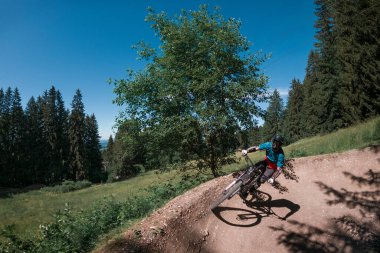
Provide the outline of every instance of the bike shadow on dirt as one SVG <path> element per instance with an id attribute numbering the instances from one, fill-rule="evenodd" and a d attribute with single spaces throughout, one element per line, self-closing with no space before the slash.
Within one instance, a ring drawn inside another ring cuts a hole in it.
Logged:
<path id="1" fill-rule="evenodd" d="M 322 192 L 330 197 L 326 202 L 329 206 L 342 205 L 349 209 L 356 209 L 359 213 L 356 217 L 348 213 L 337 217 L 328 218 L 329 222 L 324 226 L 299 222 L 291 219 L 286 227 L 282 225 L 270 228 L 278 233 L 277 243 L 285 246 L 288 252 L 296 253 L 305 252 L 321 252 L 325 253 L 346 252 L 358 252 L 375 253 L 379 252 L 380 246 L 380 229 L 378 225 L 380 221 L 380 170 L 369 170 L 360 176 L 346 171 L 342 174 L 351 180 L 351 184 L 358 185 L 360 190 L 353 191 L 343 188 L 337 189 L 322 182 L 316 182 Z M 360 187 L 365 187 L 362 191 Z"/>
<path id="2" fill-rule="evenodd" d="M 220 220 L 227 224 L 232 226 L 245 227 L 250 227 L 255 226 L 261 223 L 262 219 L 266 217 L 277 217 L 278 219 L 285 220 L 291 216 L 295 213 L 300 210 L 300 206 L 292 201 L 285 199 L 277 199 L 273 200 L 270 194 L 261 191 L 257 191 L 256 197 L 252 196 L 245 200 L 244 201 L 245 205 L 250 209 L 222 206 L 217 207 L 213 211 L 214 215 Z M 273 207 L 280 208 L 286 208 L 290 211 L 283 217 L 276 214 L 272 209 Z M 236 216 L 234 215 L 226 215 L 232 212 L 237 212 Z"/>

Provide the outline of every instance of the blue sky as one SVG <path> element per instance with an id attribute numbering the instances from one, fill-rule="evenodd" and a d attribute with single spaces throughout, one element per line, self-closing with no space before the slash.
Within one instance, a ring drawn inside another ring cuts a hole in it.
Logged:
<path id="1" fill-rule="evenodd" d="M 290 82 L 294 77 L 303 80 L 308 55 L 313 46 L 315 30 L 313 26 L 315 21 L 313 0 L 237 0 L 233 1 L 161 0 L 118 1 L 74 0 L 0 0 L 0 88 L 19 88 L 24 106 L 32 96 L 37 97 L 53 85 L 61 91 L 66 107 L 70 108 L 75 91 L 79 88 L 82 92 L 86 114 L 95 114 L 99 125 L 99 133 L 104 140 L 114 133 L 113 125 L 120 109 L 112 101 L 115 97 L 112 86 L 107 83 L 108 78 L 119 79 L 125 77 L 127 69 L 143 69 L 144 63 L 138 61 L 136 53 L 130 46 L 142 40 L 157 46 L 158 41 L 148 23 L 144 22 L 148 6 L 153 7 L 157 12 L 164 11 L 171 15 L 179 13 L 181 9 L 196 10 L 200 4 L 207 4 L 211 7 L 219 6 L 224 17 L 233 17 L 242 20 L 241 33 L 253 43 L 252 52 L 261 50 L 267 54 L 271 53 L 271 58 L 261 66 L 262 71 L 268 76 L 271 89 L 278 88 L 285 101 Z"/>

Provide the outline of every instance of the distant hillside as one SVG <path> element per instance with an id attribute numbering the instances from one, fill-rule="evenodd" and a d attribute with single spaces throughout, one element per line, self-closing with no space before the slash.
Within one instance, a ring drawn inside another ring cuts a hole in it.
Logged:
<path id="1" fill-rule="evenodd" d="M 100 140 L 101 150 L 102 150 L 106 149 L 108 142 L 108 140 Z"/>

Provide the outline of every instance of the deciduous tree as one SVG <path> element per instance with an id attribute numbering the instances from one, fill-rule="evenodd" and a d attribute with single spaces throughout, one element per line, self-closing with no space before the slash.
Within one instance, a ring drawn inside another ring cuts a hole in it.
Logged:
<path id="1" fill-rule="evenodd" d="M 264 100 L 267 80 L 259 71 L 259 65 L 264 57 L 250 54 L 250 44 L 240 32 L 241 23 L 237 20 L 232 18 L 226 20 L 220 15 L 219 10 L 209 13 L 207 6 L 202 6 L 196 11 L 182 11 L 181 15 L 171 18 L 165 13 L 156 13 L 150 10 L 146 20 L 151 23 L 155 33 L 161 41 L 160 52 L 148 47 L 146 43 L 141 43 L 139 53 L 142 58 L 148 62 L 145 69 L 136 73 L 131 71 L 127 79 L 118 80 L 114 81 L 117 97 L 116 102 L 120 105 L 126 105 L 125 116 L 126 120 L 133 118 L 138 120 L 144 132 L 150 132 L 151 137 L 162 156 L 177 154 L 181 161 L 196 160 L 197 168 L 202 169 L 211 169 L 212 175 L 217 176 L 221 165 L 231 161 L 231 156 L 239 145 L 236 134 L 241 128 L 249 128 L 254 125 L 255 117 L 261 112 L 257 102 Z"/>

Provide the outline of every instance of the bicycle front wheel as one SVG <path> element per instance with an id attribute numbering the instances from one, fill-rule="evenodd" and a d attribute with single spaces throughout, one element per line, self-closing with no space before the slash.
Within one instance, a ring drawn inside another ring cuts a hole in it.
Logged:
<path id="1" fill-rule="evenodd" d="M 236 183 L 226 190 L 213 202 L 211 206 L 210 205 L 211 210 L 216 210 L 214 209 L 218 206 L 224 201 L 231 198 L 239 191 L 242 184 L 242 181 L 240 180 L 239 179 Z"/>

